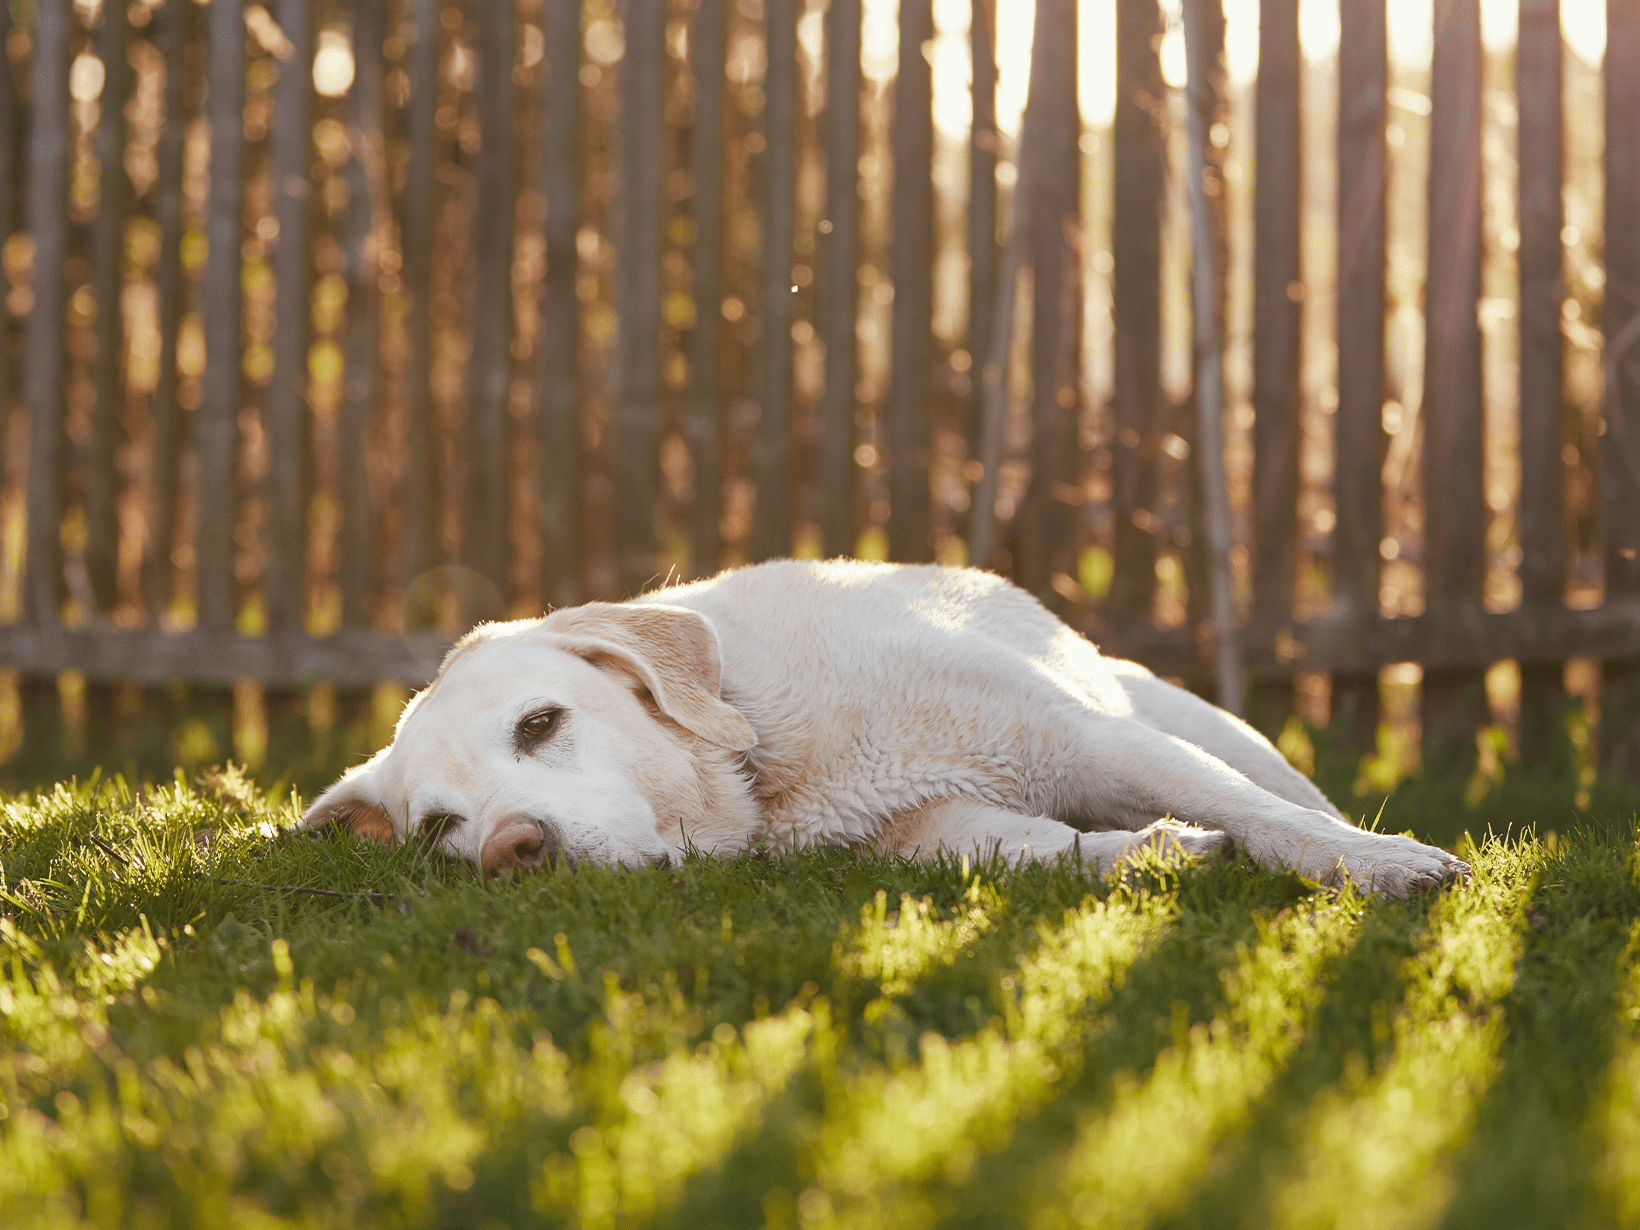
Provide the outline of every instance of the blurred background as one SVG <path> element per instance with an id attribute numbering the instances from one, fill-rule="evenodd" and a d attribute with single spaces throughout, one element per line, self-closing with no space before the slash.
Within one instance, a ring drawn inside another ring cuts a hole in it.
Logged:
<path id="1" fill-rule="evenodd" d="M 387 740 L 398 708 L 463 628 L 783 554 L 974 563 L 1012 576 L 1099 643 L 1243 711 L 1357 812 L 1423 771 L 1471 808 L 1506 781 L 1535 781 L 1562 811 L 1630 797 L 1640 746 L 1640 81 L 1640 8 L 1627 0 L 977 0 L 3 0 L 0 65 L 0 779 L 21 787 L 96 768 L 160 777 L 230 758 L 309 789 Z M 1225 466 L 1245 696 L 1215 695 L 1203 461 Z M 1220 286 L 1223 458 L 1199 449 L 1192 261 L 1213 260 Z M 1188 143 L 1186 24 L 1205 51 L 1206 142 Z M 1201 177 L 1212 241 L 1193 249 L 1187 191 Z"/>

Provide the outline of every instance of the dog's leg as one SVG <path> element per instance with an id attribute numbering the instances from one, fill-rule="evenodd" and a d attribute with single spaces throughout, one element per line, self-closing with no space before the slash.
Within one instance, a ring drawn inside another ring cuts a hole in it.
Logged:
<path id="1" fill-rule="evenodd" d="M 1293 767 L 1269 740 L 1247 723 L 1189 691 L 1157 677 L 1143 669 L 1123 662 L 1117 676 L 1131 703 L 1134 716 L 1154 728 L 1192 743 L 1243 774 L 1259 787 L 1300 806 L 1346 819 L 1313 782 Z"/>
<path id="2" fill-rule="evenodd" d="M 1183 739 L 1131 718 L 1087 711 L 1055 755 L 1052 789 L 1056 797 L 1044 810 L 1067 816 L 1096 818 L 1137 829 L 1159 816 L 1170 816 L 1194 826 L 1224 831 L 1252 859 L 1267 866 L 1294 869 L 1323 881 L 1346 874 L 1365 888 L 1394 896 L 1467 875 L 1468 866 L 1444 851 L 1406 838 L 1366 832 L 1318 809 L 1301 806 L 1258 785 L 1219 758 Z"/>
<path id="3" fill-rule="evenodd" d="M 1026 815 L 967 799 L 939 800 L 912 811 L 895 815 L 875 843 L 881 852 L 925 856 L 941 851 L 985 857 L 1000 855 L 1006 862 L 1044 861 L 1079 849 L 1082 858 L 1105 874 L 1120 861 L 1146 845 L 1177 849 L 1194 856 L 1228 851 L 1231 842 L 1224 833 L 1161 820 L 1139 829 L 1084 833 L 1049 817 Z"/>

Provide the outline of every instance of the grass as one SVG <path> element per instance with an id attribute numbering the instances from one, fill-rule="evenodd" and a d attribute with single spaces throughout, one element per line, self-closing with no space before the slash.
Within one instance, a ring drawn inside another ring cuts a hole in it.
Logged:
<path id="1" fill-rule="evenodd" d="M 1531 784 L 1506 780 L 1477 801 L 1428 782 L 1391 798 L 1383 823 L 1457 840 L 1476 868 L 1470 886 L 1402 903 L 1366 898 L 1235 863 L 1184 867 L 1152 858 L 1107 881 L 1070 864 L 1012 869 L 822 853 L 694 861 L 680 869 L 553 871 L 498 885 L 424 852 L 291 834 L 297 803 L 230 773 L 136 791 L 117 778 L 10 797 L 0 811 L 0 1225 L 31 1226 L 770 1226 L 1640 1226 L 1640 891 L 1632 810 L 1604 822 Z"/>

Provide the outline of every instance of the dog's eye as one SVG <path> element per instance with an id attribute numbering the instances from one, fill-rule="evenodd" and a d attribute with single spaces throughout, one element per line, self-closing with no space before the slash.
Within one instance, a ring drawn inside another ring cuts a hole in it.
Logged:
<path id="1" fill-rule="evenodd" d="M 463 817 L 450 813 L 433 813 L 424 817 L 418 825 L 417 832 L 422 839 L 429 842 L 437 842 L 464 823 Z"/>
<path id="2" fill-rule="evenodd" d="M 559 727 L 564 711 L 556 706 L 527 715 L 519 722 L 516 731 L 516 737 L 519 745 L 526 748 L 540 743 L 551 737 Z"/>

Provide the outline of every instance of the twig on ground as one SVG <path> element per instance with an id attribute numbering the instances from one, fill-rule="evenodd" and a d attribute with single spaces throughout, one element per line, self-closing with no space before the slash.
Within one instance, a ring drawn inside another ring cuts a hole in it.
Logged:
<path id="1" fill-rule="evenodd" d="M 310 887 L 262 884 L 218 878 L 215 882 L 223 885 L 256 888 L 261 890 L 294 894 L 302 894 L 347 899 L 365 899 L 382 902 L 391 902 L 409 899 L 393 894 L 366 892 L 353 892 Z"/>
<path id="2" fill-rule="evenodd" d="M 129 860 L 122 856 L 111 846 L 94 835 L 87 834 L 88 839 L 107 855 L 125 868 L 130 869 L 132 865 Z"/>

